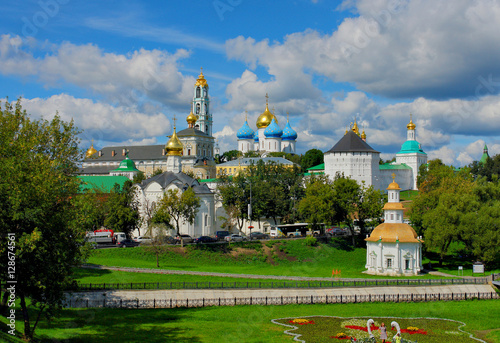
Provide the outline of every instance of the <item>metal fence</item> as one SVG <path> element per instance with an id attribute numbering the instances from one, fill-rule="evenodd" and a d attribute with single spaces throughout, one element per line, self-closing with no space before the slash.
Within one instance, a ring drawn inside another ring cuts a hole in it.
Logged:
<path id="1" fill-rule="evenodd" d="M 322 281 L 251 281 L 209 282 L 154 282 L 132 283 L 100 283 L 78 284 L 78 288 L 73 290 L 80 291 L 115 290 L 165 289 L 261 289 L 284 288 L 328 288 L 351 287 L 402 286 L 425 286 L 463 284 L 485 284 L 489 281 L 487 277 L 479 278 L 441 279 L 405 279 L 401 280 L 387 279 L 340 280 Z"/>
<path id="2" fill-rule="evenodd" d="M 338 295 L 316 296 L 288 296 L 274 297 L 212 298 L 190 299 L 163 299 L 141 300 L 137 299 L 131 300 L 111 300 L 105 299 L 101 300 L 73 299 L 68 300 L 64 307 L 71 308 L 165 308 L 190 307 L 225 306 L 248 305 L 276 305 L 299 304 L 327 304 L 350 303 L 377 302 L 392 302 L 396 303 L 405 302 L 451 301 L 477 299 L 500 299 L 496 292 L 479 293 L 423 294 L 387 294 L 365 295 Z"/>

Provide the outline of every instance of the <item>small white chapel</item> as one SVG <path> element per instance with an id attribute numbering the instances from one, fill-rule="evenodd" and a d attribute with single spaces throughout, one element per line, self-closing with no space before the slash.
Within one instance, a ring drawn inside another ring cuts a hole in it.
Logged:
<path id="1" fill-rule="evenodd" d="M 384 223 L 378 225 L 366 239 L 367 245 L 366 266 L 366 274 L 397 276 L 405 276 L 418 275 L 423 268 L 422 263 L 422 246 L 423 240 L 410 225 L 403 222 L 403 213 L 404 209 L 403 205 L 400 201 L 400 187 L 395 181 L 395 174 L 392 174 L 393 182 L 387 187 L 388 195 L 388 201 L 384 206 Z"/>

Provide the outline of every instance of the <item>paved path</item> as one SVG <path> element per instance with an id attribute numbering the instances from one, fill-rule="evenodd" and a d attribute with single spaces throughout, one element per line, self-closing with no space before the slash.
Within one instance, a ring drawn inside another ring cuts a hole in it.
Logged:
<path id="1" fill-rule="evenodd" d="M 76 292 L 71 295 L 72 299 L 85 299 L 101 301 L 105 299 L 108 300 L 167 300 L 171 299 L 178 300 L 193 299 L 239 298 L 262 297 L 277 297 L 284 296 L 288 297 L 305 296 L 374 295 L 384 294 L 388 295 L 423 294 L 450 294 L 467 293 L 471 294 L 476 293 L 494 293 L 494 289 L 489 285 L 446 285 L 442 286 L 409 286 L 399 287 L 395 286 L 385 287 L 341 288 L 310 288 L 304 289 L 300 288 L 272 289 L 192 289 L 160 290 L 128 290 L 81 292 Z"/>
<path id="2" fill-rule="evenodd" d="M 82 265 L 83 268 L 96 269 L 101 269 L 121 271 L 129 272 L 144 273 L 166 274 L 189 275 L 211 276 L 236 278 L 255 279 L 269 279 L 303 281 L 331 281 L 332 277 L 309 277 L 289 276 L 267 275 L 243 274 L 237 274 L 214 272 L 205 272 L 195 271 L 177 270 L 159 269 L 139 268 L 119 267 L 95 265 Z M 454 275 L 437 272 L 430 272 L 430 274 L 444 277 L 472 279 L 476 277 L 461 277 Z M 366 279 L 360 278 L 335 278 L 335 280 L 354 281 L 363 281 Z M 373 281 L 376 279 L 371 278 L 365 280 Z M 383 278 L 378 280 L 384 280 Z"/>

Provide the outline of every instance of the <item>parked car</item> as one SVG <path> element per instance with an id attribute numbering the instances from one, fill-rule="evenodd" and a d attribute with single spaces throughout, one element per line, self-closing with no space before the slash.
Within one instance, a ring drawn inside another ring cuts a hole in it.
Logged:
<path id="1" fill-rule="evenodd" d="M 241 241 L 247 240 L 245 239 L 247 238 L 237 234 L 232 234 L 230 235 L 225 237 L 225 240 L 229 242 L 232 241 L 236 242 Z"/>
<path id="2" fill-rule="evenodd" d="M 250 235 L 250 239 L 268 239 L 269 237 L 268 235 L 260 232 L 252 232 Z"/>
<path id="3" fill-rule="evenodd" d="M 177 240 L 173 237 L 169 235 L 168 235 L 164 237 L 163 238 L 163 242 L 167 244 L 176 244 L 177 242 Z"/>
<path id="4" fill-rule="evenodd" d="M 135 241 L 131 239 L 126 239 L 116 243 L 117 247 L 123 248 L 130 247 L 135 247 L 140 245 L 140 243 Z"/>
<path id="5" fill-rule="evenodd" d="M 179 237 L 179 235 L 175 237 L 177 245 L 181 243 L 181 236 L 182 238 L 183 243 L 193 243 L 194 240 L 190 235 L 184 234 L 180 235 Z"/>
<path id="6" fill-rule="evenodd" d="M 326 230 L 327 235 L 334 236 L 342 236 L 346 234 L 346 230 L 338 227 L 333 227 Z"/>
<path id="7" fill-rule="evenodd" d="M 151 244 L 152 242 L 152 238 L 147 236 L 139 236 L 133 240 L 137 241 L 135 242 L 146 244 Z"/>
<path id="8" fill-rule="evenodd" d="M 220 240 L 224 240 L 226 236 L 229 236 L 230 235 L 229 231 L 217 231 L 215 235 L 215 238 L 220 241 Z"/>
<path id="9" fill-rule="evenodd" d="M 198 243 L 196 244 L 203 243 L 210 243 L 217 242 L 217 239 L 213 238 L 214 237 L 205 236 L 201 236 L 195 239 L 194 238 L 194 243 Z"/>

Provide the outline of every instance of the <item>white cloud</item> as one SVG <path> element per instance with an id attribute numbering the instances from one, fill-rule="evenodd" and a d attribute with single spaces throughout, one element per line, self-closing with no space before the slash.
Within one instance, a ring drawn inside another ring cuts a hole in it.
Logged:
<path id="1" fill-rule="evenodd" d="M 66 94 L 59 94 L 46 99 L 39 98 L 27 99 L 22 99 L 22 106 L 29 113 L 37 118 L 43 117 L 47 119 L 51 118 L 58 112 L 61 118 L 66 121 L 74 120 L 76 126 L 83 131 L 81 135 L 83 145 L 87 144 L 93 138 L 95 146 L 101 147 L 111 144 L 117 145 L 119 141 L 128 144 L 138 144 L 142 142 L 156 142 L 156 137 L 169 135 L 171 128 L 170 122 L 163 113 L 158 112 L 144 113 L 139 111 L 134 107 L 115 106 L 87 99 L 78 99 Z"/>
<path id="2" fill-rule="evenodd" d="M 173 54 L 158 50 L 150 50 L 140 49 L 126 55 L 105 52 L 96 45 L 76 45 L 67 42 L 54 46 L 52 51 L 44 56 L 35 58 L 36 50 L 30 45 L 22 41 L 18 36 L 2 35 L 0 42 L 0 72 L 6 74 L 37 77 L 47 87 L 58 87 L 66 83 L 90 90 L 99 95 L 106 97 L 111 101 L 130 106 L 139 103 L 144 96 L 165 105 L 175 107 L 186 106 L 192 96 L 192 86 L 195 81 L 193 77 L 181 75 L 177 66 L 178 61 L 189 56 L 187 50 L 179 49 Z"/>
<path id="3" fill-rule="evenodd" d="M 482 79 L 500 76 L 500 67 L 495 56 L 500 55 L 500 45 L 496 44 L 500 25 L 500 3 L 487 0 L 478 0 L 473 2 L 466 0 L 449 1 L 445 0 L 400 1 L 387 0 L 381 1 L 362 0 L 354 2 L 359 16 L 345 19 L 332 34 L 322 35 L 312 30 L 287 35 L 282 43 L 241 37 L 226 41 L 227 57 L 245 62 L 254 70 L 258 65 L 264 66 L 275 79 L 267 83 L 295 85 L 300 84 L 308 94 L 307 74 L 325 75 L 337 82 L 353 82 L 361 90 L 390 97 L 409 97 L 424 96 L 428 98 L 441 98 L 482 95 L 486 93 L 497 94 L 500 88 L 498 83 L 481 89 Z M 305 85 L 297 81 L 306 81 Z"/>
<path id="4" fill-rule="evenodd" d="M 428 156 L 428 160 L 441 159 L 442 162 L 447 165 L 451 165 L 455 164 L 456 153 L 455 150 L 454 150 L 447 146 L 444 146 L 439 149 L 427 152 Z"/>

